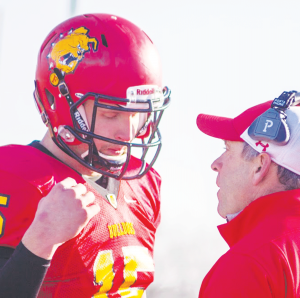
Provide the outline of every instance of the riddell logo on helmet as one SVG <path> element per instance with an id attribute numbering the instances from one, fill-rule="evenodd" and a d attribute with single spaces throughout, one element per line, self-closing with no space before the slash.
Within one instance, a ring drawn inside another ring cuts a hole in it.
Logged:
<path id="1" fill-rule="evenodd" d="M 150 89 L 144 89 L 146 90 L 137 89 L 137 95 L 147 95 L 154 94 L 154 88 Z"/>
<path id="2" fill-rule="evenodd" d="M 87 131 L 88 131 L 88 129 L 85 122 L 82 118 L 80 113 L 77 110 L 74 114 L 76 120 L 82 130 Z"/>

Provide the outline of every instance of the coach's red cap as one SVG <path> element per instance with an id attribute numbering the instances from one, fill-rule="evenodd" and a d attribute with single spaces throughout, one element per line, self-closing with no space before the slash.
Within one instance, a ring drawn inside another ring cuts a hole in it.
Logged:
<path id="1" fill-rule="evenodd" d="M 231 141 L 244 141 L 240 136 L 251 124 L 255 119 L 271 107 L 272 100 L 264 103 L 257 105 L 248 109 L 233 119 L 231 118 L 220 117 L 211 115 L 203 114 L 199 114 L 197 118 L 197 125 L 200 130 L 204 133 L 210 136 L 221 139 Z"/>

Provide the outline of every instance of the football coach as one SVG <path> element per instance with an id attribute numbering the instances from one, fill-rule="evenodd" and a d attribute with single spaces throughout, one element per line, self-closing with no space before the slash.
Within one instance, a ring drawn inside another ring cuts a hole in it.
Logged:
<path id="1" fill-rule="evenodd" d="M 227 219 L 227 223 L 218 227 L 220 233 L 230 248 L 214 265 L 204 279 L 200 289 L 199 298 L 233 297 L 270 298 L 283 298 L 300 297 L 300 118 L 299 93 L 292 91 L 283 93 L 272 101 L 252 107 L 233 119 L 202 114 L 197 117 L 197 127 L 204 133 L 210 136 L 224 140 L 226 151 L 212 163 L 211 168 L 217 173 L 218 199 L 218 212 L 222 217 Z"/>

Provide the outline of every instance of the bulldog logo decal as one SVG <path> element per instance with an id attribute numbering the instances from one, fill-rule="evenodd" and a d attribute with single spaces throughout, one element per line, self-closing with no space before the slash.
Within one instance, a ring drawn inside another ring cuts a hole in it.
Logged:
<path id="1" fill-rule="evenodd" d="M 73 73 L 78 65 L 84 58 L 84 53 L 89 51 L 92 46 L 93 52 L 97 51 L 98 47 L 98 39 L 90 37 L 88 35 L 89 30 L 84 27 L 81 27 L 74 30 L 70 30 L 67 34 L 60 34 L 58 40 L 52 43 L 52 47 L 47 57 L 49 62 L 49 67 L 53 71 L 50 76 L 50 81 L 53 86 L 58 86 L 59 82 L 66 74 Z"/>

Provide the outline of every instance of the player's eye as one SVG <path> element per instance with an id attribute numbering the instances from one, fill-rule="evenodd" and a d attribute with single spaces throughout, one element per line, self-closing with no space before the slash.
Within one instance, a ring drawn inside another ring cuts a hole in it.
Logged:
<path id="1" fill-rule="evenodd" d="M 103 116 L 106 118 L 111 118 L 109 119 L 114 118 L 118 115 L 117 114 L 116 112 L 105 112 L 107 113 L 103 113 Z"/>

